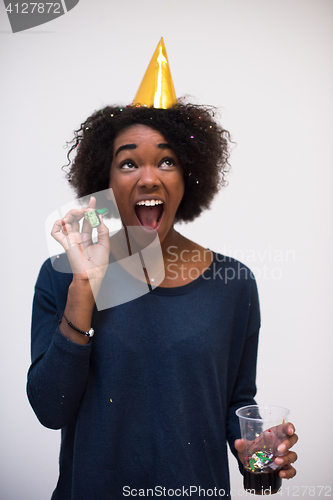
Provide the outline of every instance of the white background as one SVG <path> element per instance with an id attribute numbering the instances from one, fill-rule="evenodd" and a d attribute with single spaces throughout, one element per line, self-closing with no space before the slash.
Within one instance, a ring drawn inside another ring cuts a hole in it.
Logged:
<path id="1" fill-rule="evenodd" d="M 319 498 L 320 486 L 332 486 L 332 326 L 330 304 L 332 297 L 332 232 L 333 0 L 327 0 L 89 0 L 80 0 L 79 4 L 67 14 L 52 22 L 21 33 L 12 34 L 2 1 L 0 5 L 1 83 L 1 226 L 3 238 L 1 248 L 2 276 L 1 299 L 1 425 L 0 500 L 48 500 L 56 484 L 59 440 L 59 432 L 42 428 L 34 415 L 25 396 L 26 373 L 29 366 L 29 328 L 34 284 L 41 264 L 48 256 L 44 223 L 50 213 L 73 198 L 60 167 L 66 162 L 65 142 L 71 139 L 73 130 L 92 112 L 108 104 L 130 104 L 160 37 L 164 37 L 177 95 L 190 94 L 199 102 L 220 107 L 222 125 L 230 130 L 237 145 L 232 152 L 229 186 L 218 195 L 211 209 L 192 224 L 179 226 L 183 233 L 204 246 L 239 258 L 255 269 L 261 299 L 262 325 L 258 370 L 258 402 L 289 406 L 300 440 L 295 448 L 299 455 L 296 478 L 283 484 L 283 497 Z M 231 477 L 236 499 L 242 496 L 242 481 L 232 457 Z M 326 487 L 320 496 L 333 493 Z"/>

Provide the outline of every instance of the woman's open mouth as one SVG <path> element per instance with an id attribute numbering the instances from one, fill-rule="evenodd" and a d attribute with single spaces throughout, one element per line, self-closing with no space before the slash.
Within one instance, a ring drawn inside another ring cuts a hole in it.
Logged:
<path id="1" fill-rule="evenodd" d="M 158 227 L 162 217 L 164 209 L 163 202 L 162 200 L 146 199 L 148 200 L 142 200 L 137 203 L 135 207 L 135 212 L 138 219 L 141 225 L 145 227 L 151 228 L 156 230 Z"/>

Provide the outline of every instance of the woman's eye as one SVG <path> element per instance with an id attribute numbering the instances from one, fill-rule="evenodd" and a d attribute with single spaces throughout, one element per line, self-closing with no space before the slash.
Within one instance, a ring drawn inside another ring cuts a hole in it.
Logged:
<path id="1" fill-rule="evenodd" d="M 171 167 L 175 166 L 175 161 L 171 158 L 167 158 L 165 159 L 161 162 L 160 167 L 165 168 Z"/>
<path id="2" fill-rule="evenodd" d="M 125 169 L 131 169 L 136 168 L 136 166 L 133 162 L 129 161 L 125 161 L 125 162 L 121 164 L 120 168 Z"/>

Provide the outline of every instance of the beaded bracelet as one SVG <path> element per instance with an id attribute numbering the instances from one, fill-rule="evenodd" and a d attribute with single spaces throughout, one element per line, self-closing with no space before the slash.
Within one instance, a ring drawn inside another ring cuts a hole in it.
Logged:
<path id="1" fill-rule="evenodd" d="M 70 327 L 76 331 L 88 337 L 93 337 L 94 333 L 95 333 L 93 328 L 91 327 L 89 331 L 87 332 L 84 331 L 79 329 L 70 322 L 66 317 L 64 313 L 63 312 L 63 316 L 67 322 Z"/>

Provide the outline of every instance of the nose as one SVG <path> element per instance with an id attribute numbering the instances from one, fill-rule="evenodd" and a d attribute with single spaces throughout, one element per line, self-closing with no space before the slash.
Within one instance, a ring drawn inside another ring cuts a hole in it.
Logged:
<path id="1" fill-rule="evenodd" d="M 140 177 L 138 182 L 138 186 L 140 187 L 144 187 L 148 189 L 151 189 L 160 185 L 160 181 L 158 175 L 158 171 L 156 167 L 152 165 L 146 165 L 141 167 L 140 168 Z"/>

